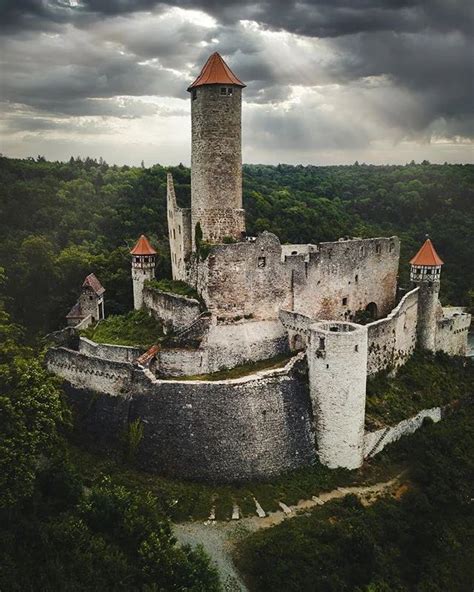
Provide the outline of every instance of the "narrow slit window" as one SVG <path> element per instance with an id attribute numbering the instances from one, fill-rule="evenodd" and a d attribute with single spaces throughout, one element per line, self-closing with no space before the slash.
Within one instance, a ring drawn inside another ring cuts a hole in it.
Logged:
<path id="1" fill-rule="evenodd" d="M 258 268 L 264 268 L 266 265 L 266 258 L 264 257 L 258 257 L 258 261 L 257 264 Z"/>

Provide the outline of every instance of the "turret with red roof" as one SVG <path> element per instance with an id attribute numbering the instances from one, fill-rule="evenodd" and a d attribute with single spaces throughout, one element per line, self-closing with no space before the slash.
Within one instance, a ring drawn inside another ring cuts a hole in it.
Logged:
<path id="1" fill-rule="evenodd" d="M 431 240 L 427 237 L 424 243 L 414 257 L 410 260 L 411 268 L 410 277 L 412 281 L 419 289 L 418 298 L 417 343 L 419 347 L 434 352 L 436 349 L 436 338 L 437 316 L 440 309 L 439 298 L 441 266 L 443 262 L 437 253 Z"/>
<path id="2" fill-rule="evenodd" d="M 157 252 L 152 246 L 146 236 L 142 234 L 135 245 L 130 252 L 132 256 L 132 273 L 134 304 L 134 308 L 137 310 L 141 309 L 143 304 L 143 290 L 145 281 L 154 279 L 155 275 L 156 256 Z"/>

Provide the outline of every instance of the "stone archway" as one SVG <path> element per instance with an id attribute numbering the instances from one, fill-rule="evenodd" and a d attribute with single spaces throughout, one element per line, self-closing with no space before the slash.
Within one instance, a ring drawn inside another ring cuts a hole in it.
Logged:
<path id="1" fill-rule="evenodd" d="M 376 320 L 378 317 L 378 308 L 375 302 L 371 302 L 366 306 L 365 310 L 368 314 L 372 320 Z"/>

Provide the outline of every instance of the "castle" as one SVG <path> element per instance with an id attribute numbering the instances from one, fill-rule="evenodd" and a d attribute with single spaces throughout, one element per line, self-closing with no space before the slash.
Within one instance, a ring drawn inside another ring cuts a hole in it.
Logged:
<path id="1" fill-rule="evenodd" d="M 394 371 L 410 357 L 416 347 L 464 356 L 471 316 L 456 308 L 442 308 L 438 299 L 442 263 L 429 238 L 411 261 L 412 290 L 403 292 L 397 286 L 400 245 L 398 237 L 348 238 L 314 244 L 281 244 L 277 236 L 266 231 L 254 238 L 246 235 L 242 197 L 241 112 L 243 85 L 218 53 L 212 55 L 190 88 L 192 129 L 191 208 L 178 207 L 171 174 L 167 180 L 167 214 L 173 279 L 185 282 L 195 290 L 196 298 L 157 289 L 153 284 L 156 252 L 144 235 L 131 251 L 134 308 L 146 310 L 163 324 L 167 337 L 147 352 L 135 348 L 95 343 L 71 329 L 63 332 L 60 343 L 47 354 L 48 367 L 66 380 L 66 387 L 73 404 L 81 411 L 82 425 L 99 443 L 117 439 L 134 420 L 142 423 L 144 433 L 137 452 L 140 465 L 172 476 L 224 482 L 266 477 L 313 463 L 316 458 L 329 467 L 356 468 L 398 434 L 385 427 L 370 433 L 365 426 L 366 380 L 381 369 Z M 282 361 L 239 377 L 215 379 L 203 376 L 261 361 Z M 429 412 L 416 418 L 418 425 Z M 83 316 L 76 328 L 85 326 Z"/>

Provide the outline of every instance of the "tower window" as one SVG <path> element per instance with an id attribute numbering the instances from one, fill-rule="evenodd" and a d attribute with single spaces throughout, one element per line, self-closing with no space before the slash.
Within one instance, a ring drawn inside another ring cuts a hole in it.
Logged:
<path id="1" fill-rule="evenodd" d="M 357 275 L 355 275 L 355 282 L 358 283 L 359 276 Z"/>
<path id="2" fill-rule="evenodd" d="M 233 88 L 231 87 L 221 87 L 220 90 L 220 95 L 223 96 L 232 96 L 233 92 Z"/>
<path id="3" fill-rule="evenodd" d="M 264 257 L 258 257 L 258 264 L 257 262 L 258 268 L 264 268 L 266 265 L 266 258 Z"/>
<path id="4" fill-rule="evenodd" d="M 323 337 L 319 337 L 319 349 L 321 350 L 325 350 L 325 338 Z"/>
<path id="5" fill-rule="evenodd" d="M 348 298 L 346 297 L 345 296 L 342 300 L 342 305 L 345 305 L 343 306 L 347 305 L 348 301 Z"/>

